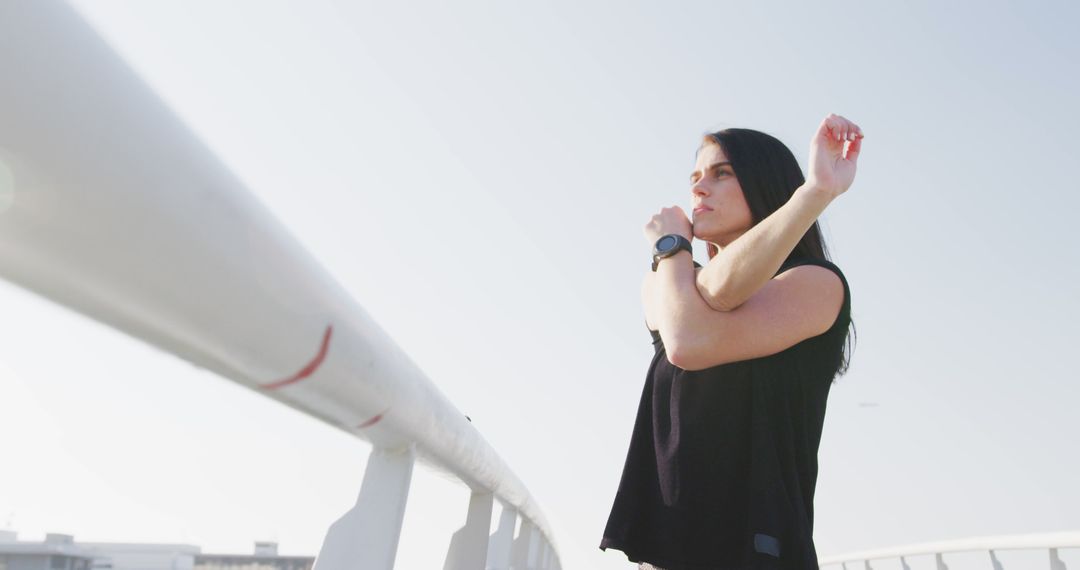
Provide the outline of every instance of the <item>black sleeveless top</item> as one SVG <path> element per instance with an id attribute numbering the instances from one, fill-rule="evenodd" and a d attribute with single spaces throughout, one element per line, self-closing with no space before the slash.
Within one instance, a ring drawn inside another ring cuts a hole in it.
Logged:
<path id="1" fill-rule="evenodd" d="M 831 261 L 807 258 L 786 261 L 776 274 L 798 265 L 813 264 L 833 270 L 844 284 L 844 301 L 832 328 L 774 355 L 724 364 L 699 371 L 686 371 L 669 363 L 659 333 L 651 330 L 655 352 L 647 375 L 622 476 L 599 548 L 622 550 L 632 562 L 648 562 L 669 570 L 818 569 L 813 537 L 813 499 L 818 470 L 817 455 L 830 386 L 840 363 L 850 316 L 850 292 L 844 275 Z"/>

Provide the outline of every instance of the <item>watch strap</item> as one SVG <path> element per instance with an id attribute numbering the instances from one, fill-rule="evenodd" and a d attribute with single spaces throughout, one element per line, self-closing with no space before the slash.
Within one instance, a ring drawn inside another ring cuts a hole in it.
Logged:
<path id="1" fill-rule="evenodd" d="M 676 234 L 666 234 L 658 239 L 654 246 L 653 255 L 652 271 L 655 272 L 658 266 L 659 260 L 668 257 L 672 256 L 683 250 L 690 252 L 692 256 L 692 245 L 690 241 L 682 235 Z M 667 238 L 674 238 L 676 243 L 675 246 L 664 251 L 660 251 L 659 244 Z"/>

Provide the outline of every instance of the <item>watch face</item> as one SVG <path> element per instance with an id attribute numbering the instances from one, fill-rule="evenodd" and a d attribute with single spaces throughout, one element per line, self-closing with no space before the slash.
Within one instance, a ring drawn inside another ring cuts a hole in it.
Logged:
<path id="1" fill-rule="evenodd" d="M 659 252 L 665 252 L 669 251 L 674 248 L 678 244 L 677 239 L 671 236 L 665 236 L 657 243 L 657 248 Z"/>

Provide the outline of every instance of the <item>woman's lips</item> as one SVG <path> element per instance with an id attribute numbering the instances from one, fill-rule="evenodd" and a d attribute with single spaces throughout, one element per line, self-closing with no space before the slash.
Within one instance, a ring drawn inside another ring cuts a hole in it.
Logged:
<path id="1" fill-rule="evenodd" d="M 712 209 L 705 207 L 700 207 L 702 208 L 697 208 L 693 210 L 693 214 L 694 212 L 695 214 L 705 212 L 712 211 Z"/>

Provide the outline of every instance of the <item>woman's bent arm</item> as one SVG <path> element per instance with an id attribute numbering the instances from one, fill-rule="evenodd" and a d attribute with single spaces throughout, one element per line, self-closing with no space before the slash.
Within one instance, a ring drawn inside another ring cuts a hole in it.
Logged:
<path id="1" fill-rule="evenodd" d="M 730 311 L 740 306 L 772 278 L 794 248 L 833 199 L 832 194 L 809 185 L 803 185 L 797 189 L 787 203 L 725 247 L 706 264 L 697 275 L 696 285 L 704 302 L 713 309 L 721 311 Z"/>
<path id="2" fill-rule="evenodd" d="M 655 289 L 654 284 L 655 273 L 651 271 L 647 271 L 643 280 L 641 295 L 646 324 L 648 330 L 658 330 L 656 314 L 657 312 L 655 301 L 656 297 L 654 293 Z"/>
<path id="3" fill-rule="evenodd" d="M 670 257 L 662 260 L 651 280 L 651 297 L 654 314 L 650 315 L 651 325 L 656 327 L 669 355 L 679 353 L 683 346 L 696 342 L 709 324 L 705 317 L 711 311 L 695 286 L 695 270 L 691 254 L 685 251 L 681 251 Z"/>
<path id="4" fill-rule="evenodd" d="M 828 330 L 842 308 L 844 289 L 841 279 L 829 269 L 812 265 L 794 268 L 771 280 L 738 309 L 728 312 L 712 311 L 699 294 L 695 284 L 690 253 L 683 251 L 660 262 L 653 284 L 657 323 L 670 363 L 685 370 L 702 370 L 710 367 L 774 354 Z"/>
<path id="5" fill-rule="evenodd" d="M 858 125 L 839 115 L 831 114 L 824 118 L 811 141 L 806 183 L 797 189 L 787 203 L 733 241 L 710 260 L 695 280 L 703 298 L 715 310 L 729 311 L 743 304 L 773 277 L 784 261 L 828 204 L 836 197 L 847 191 L 854 179 L 857 159 L 861 152 L 863 134 Z"/>
<path id="6" fill-rule="evenodd" d="M 661 309 L 659 297 L 656 293 L 657 289 L 655 282 L 657 278 L 657 273 L 646 270 L 642 285 L 642 301 L 647 329 L 651 330 L 658 331 L 658 315 Z M 695 267 L 695 275 L 701 271 L 701 267 Z"/>

